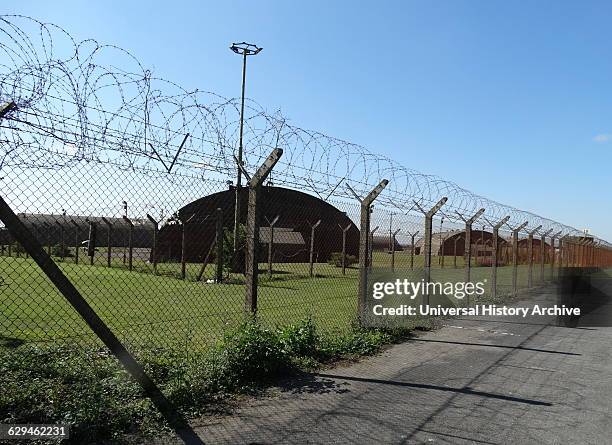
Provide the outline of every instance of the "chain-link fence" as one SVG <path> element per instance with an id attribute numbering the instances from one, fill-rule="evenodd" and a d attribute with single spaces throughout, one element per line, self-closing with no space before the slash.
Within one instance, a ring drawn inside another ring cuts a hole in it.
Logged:
<path id="1" fill-rule="evenodd" d="M 309 318 L 323 331 L 335 333 L 350 330 L 364 312 L 369 270 L 391 269 L 416 281 L 488 283 L 479 301 L 496 301 L 557 279 L 560 266 L 607 267 L 611 261 L 610 246 L 604 241 L 554 221 L 479 197 L 449 182 L 408 170 L 359 146 L 289 125 L 280 115 L 269 115 L 249 101 L 245 118 L 245 164 L 239 167 L 250 183 L 236 188 L 236 145 L 240 118 L 238 103 L 209 93 L 191 92 L 151 75 L 128 52 L 89 41 L 79 44 L 60 28 L 23 17 L 0 18 L 1 32 L 0 101 L 3 105 L 0 126 L 0 194 L 6 204 L 0 229 L 0 341 L 7 350 L 27 344 L 64 344 L 106 352 L 110 340 L 100 337 L 73 298 L 58 287 L 52 276 L 66 278 L 119 342 L 138 357 L 145 351 L 180 351 L 187 355 L 207 350 L 230 329 L 254 313 L 264 325 L 281 326 Z M 50 269 L 48 258 L 59 270 Z M 20 225 L 9 217 L 14 212 Z"/>

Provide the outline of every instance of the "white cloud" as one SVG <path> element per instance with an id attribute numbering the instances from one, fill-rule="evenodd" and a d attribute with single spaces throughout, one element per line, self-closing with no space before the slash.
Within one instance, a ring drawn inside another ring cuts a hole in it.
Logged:
<path id="1" fill-rule="evenodd" d="M 611 141 L 612 141 L 612 134 L 599 134 L 593 137 L 593 141 L 599 143 L 605 143 Z"/>

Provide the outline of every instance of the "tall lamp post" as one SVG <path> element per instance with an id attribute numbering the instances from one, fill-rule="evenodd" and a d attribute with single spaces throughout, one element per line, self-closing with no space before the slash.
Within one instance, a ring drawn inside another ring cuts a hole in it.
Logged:
<path id="1" fill-rule="evenodd" d="M 256 55 L 263 49 L 254 44 L 244 42 L 239 43 L 234 43 L 229 47 L 233 52 L 243 56 L 242 82 L 241 105 L 240 119 L 239 136 L 239 145 L 237 161 L 238 161 L 237 172 L 237 178 L 235 194 L 235 209 L 233 233 L 233 251 L 236 252 L 238 248 L 238 231 L 240 215 L 240 192 L 242 176 L 241 168 L 243 164 L 243 134 L 244 112 L 245 88 L 246 74 L 247 56 Z"/>

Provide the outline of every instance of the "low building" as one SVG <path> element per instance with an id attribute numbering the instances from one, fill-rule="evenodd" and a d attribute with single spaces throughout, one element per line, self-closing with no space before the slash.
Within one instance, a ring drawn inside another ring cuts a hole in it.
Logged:
<path id="1" fill-rule="evenodd" d="M 333 252 L 342 252 L 342 227 L 351 226 L 346 235 L 346 254 L 358 257 L 359 251 L 359 230 L 347 215 L 332 205 L 314 196 L 295 190 L 280 187 L 264 186 L 260 191 L 258 204 L 260 215 L 260 261 L 265 261 L 267 244 L 270 238 L 269 222 L 278 217 L 274 227 L 274 262 L 309 262 L 311 227 L 320 220 L 320 225 L 315 229 L 314 252 L 314 262 L 327 262 Z M 216 229 L 216 209 L 221 209 L 223 227 L 226 234 L 233 232 L 235 200 L 235 187 L 229 189 L 203 197 L 188 204 L 176 212 L 176 219 L 160 228 L 158 247 L 158 261 L 170 261 L 179 260 L 183 254 L 186 262 L 203 262 L 215 241 Z M 239 219 L 243 232 L 247 217 L 248 188 L 242 187 L 240 191 L 241 206 Z M 244 245 L 240 245 L 240 253 L 244 256 Z"/>
<path id="2" fill-rule="evenodd" d="M 402 251 L 403 248 L 395 237 L 388 235 L 374 235 L 372 242 L 372 250 L 374 251 L 391 252 L 391 247 L 392 247 L 391 241 L 392 237 L 395 246 L 394 251 Z"/>
<path id="3" fill-rule="evenodd" d="M 58 245 L 64 242 L 64 246 L 73 247 L 77 241 L 81 245 L 89 240 L 89 232 L 90 222 L 95 225 L 96 238 L 95 243 L 96 247 L 107 247 L 109 243 L 108 226 L 101 216 L 92 216 L 53 214 L 19 213 L 19 218 L 24 224 L 37 238 L 43 246 Z M 149 221 L 135 218 L 130 220 L 133 225 L 132 239 L 133 247 L 138 248 L 148 248 L 152 246 L 153 233 L 154 227 Z M 129 231 L 129 223 L 122 218 L 109 217 L 105 219 L 111 224 L 110 242 L 111 246 L 127 246 Z M 5 229 L 0 231 L 0 244 L 7 244 L 14 241 L 8 232 L 9 231 Z"/>

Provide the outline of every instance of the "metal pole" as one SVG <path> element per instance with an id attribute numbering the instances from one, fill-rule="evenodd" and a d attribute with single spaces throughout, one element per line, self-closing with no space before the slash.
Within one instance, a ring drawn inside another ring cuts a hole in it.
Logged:
<path id="1" fill-rule="evenodd" d="M 391 261 L 391 265 L 392 271 L 395 271 L 395 250 L 396 236 L 399 232 L 401 229 L 398 228 L 391 236 L 391 252 L 392 256 Z"/>
<path id="2" fill-rule="evenodd" d="M 484 213 L 485 209 L 481 207 L 471 218 L 465 219 L 462 215 L 457 212 L 458 216 L 465 222 L 465 229 L 464 252 L 465 283 L 469 283 L 471 280 L 471 259 L 472 253 L 471 238 L 472 226 L 475 221 Z M 468 302 L 469 304 L 469 297 Z"/>
<path id="3" fill-rule="evenodd" d="M 351 228 L 352 224 L 353 223 L 349 223 L 346 227 L 343 228 L 343 227 L 338 224 L 338 225 L 342 231 L 342 275 L 345 275 L 346 271 L 346 241 L 347 231 Z"/>
<path id="4" fill-rule="evenodd" d="M 383 179 L 375 188 L 371 190 L 365 198 L 361 199 L 351 188 L 347 186 L 351 192 L 360 202 L 360 233 L 359 256 L 359 275 L 358 298 L 358 317 L 361 323 L 366 312 L 368 284 L 368 258 L 370 231 L 370 222 L 371 206 L 374 201 L 380 194 L 388 184 L 388 179 Z"/>
<path id="5" fill-rule="evenodd" d="M 247 58 L 247 53 L 246 50 L 243 55 L 242 83 L 241 94 L 241 107 L 240 116 L 238 160 L 239 166 L 237 169 L 237 180 L 235 192 L 235 210 L 233 236 L 233 251 L 236 252 L 238 247 L 238 232 L 241 207 L 240 198 L 240 192 L 242 180 L 243 152 L 243 133 L 244 111 L 245 89 Z"/>
<path id="6" fill-rule="evenodd" d="M 279 148 L 275 148 L 251 179 L 249 179 L 249 196 L 247 217 L 246 238 L 246 263 L 245 278 L 246 282 L 245 291 L 245 309 L 247 313 L 255 315 L 257 311 L 258 258 L 258 251 L 257 246 L 259 239 L 259 214 L 257 206 L 257 199 L 261 184 L 269 174 L 274 166 L 283 154 L 283 150 Z"/>
<path id="7" fill-rule="evenodd" d="M 125 266 L 126 262 L 126 243 L 125 236 L 124 234 L 123 241 L 123 263 Z M 127 219 L 128 213 L 128 205 L 127 201 L 123 201 L 124 214 L 122 218 Z"/>
<path id="8" fill-rule="evenodd" d="M 533 237 L 536 232 L 543 226 L 540 225 L 533 230 L 529 232 L 528 237 L 528 288 L 531 288 L 533 285 Z"/>
<path id="9" fill-rule="evenodd" d="M 158 236 L 159 224 L 151 215 L 147 214 L 146 216 L 153 225 L 154 230 L 153 231 L 152 250 L 151 255 L 153 267 L 153 271 L 156 276 L 157 274 L 157 267 L 158 257 L 157 240 Z"/>
<path id="10" fill-rule="evenodd" d="M 520 226 L 516 228 L 512 231 L 512 267 L 513 265 L 512 273 L 512 292 L 515 297 L 518 293 L 518 233 L 528 225 L 528 220 Z"/>
<path id="11" fill-rule="evenodd" d="M 309 256 L 309 276 L 312 278 L 314 274 L 313 271 L 314 265 L 313 267 L 314 261 L 314 250 L 315 232 L 316 228 L 320 225 L 321 221 L 320 218 L 314 225 L 311 225 L 310 251 Z"/>
<path id="12" fill-rule="evenodd" d="M 59 226 L 60 236 L 60 241 L 59 245 L 60 247 L 60 252 L 59 256 L 60 256 L 62 263 L 65 259 L 65 237 L 64 228 L 62 223 L 58 221 L 55 221 L 58 226 Z"/>
<path id="13" fill-rule="evenodd" d="M 216 237 L 215 241 L 216 245 L 216 270 L 215 283 L 222 283 L 223 277 L 223 264 L 224 260 L 223 241 L 223 212 L 221 208 L 216 208 Z"/>
<path id="14" fill-rule="evenodd" d="M 92 221 L 88 221 L 89 223 L 88 246 L 88 255 L 90 258 L 90 265 L 92 265 L 93 267 L 95 254 L 96 236 L 96 224 Z"/>
<path id="15" fill-rule="evenodd" d="M 415 238 L 418 234 L 421 231 L 418 231 L 411 235 L 411 248 L 410 267 L 412 271 L 414 269 L 414 265 L 415 245 Z"/>
<path id="16" fill-rule="evenodd" d="M 432 229 L 433 217 L 447 201 L 448 197 L 443 197 L 439 202 L 428 211 L 425 214 L 423 253 L 424 265 L 424 279 L 425 285 L 431 281 L 431 269 Z M 425 305 L 429 305 L 429 294 L 426 288 L 423 297 L 423 302 Z"/>
<path id="17" fill-rule="evenodd" d="M 550 271 L 551 281 L 555 280 L 554 279 L 554 271 L 556 260 L 555 256 L 556 258 L 555 240 L 558 239 L 562 232 L 560 231 L 556 233 L 551 237 L 551 264 Z M 561 245 L 561 242 L 559 239 L 559 249 Z"/>
<path id="18" fill-rule="evenodd" d="M 132 272 L 133 264 L 133 224 L 130 219 L 129 219 L 125 216 L 124 215 L 124 220 L 126 220 L 129 225 L 128 230 L 128 270 Z"/>
<path id="19" fill-rule="evenodd" d="M 70 220 L 75 227 L 75 264 L 78 265 L 79 261 L 79 246 L 80 232 L 78 222 L 77 224 L 74 220 Z"/>
<path id="20" fill-rule="evenodd" d="M 112 224 L 109 220 L 104 217 L 102 217 L 102 221 L 107 225 L 107 267 L 111 268 L 112 250 Z"/>
<path id="21" fill-rule="evenodd" d="M 544 275 L 546 256 L 546 245 L 545 240 L 547 236 L 551 233 L 553 229 L 550 229 L 541 235 L 541 246 L 540 253 L 541 257 L 540 278 L 540 283 L 543 284 L 544 282 Z"/>
<path id="22" fill-rule="evenodd" d="M 497 267 L 498 259 L 497 261 L 498 252 L 499 230 L 502 225 L 506 224 L 510 217 L 511 216 L 507 216 L 493 226 L 492 260 L 491 281 L 491 294 L 492 298 L 495 298 L 497 294 L 496 284 L 497 278 Z"/>
<path id="23" fill-rule="evenodd" d="M 237 162 L 238 162 L 237 170 L 237 174 L 234 216 L 233 239 L 233 251 L 236 252 L 238 248 L 238 231 L 240 220 L 241 207 L 240 196 L 240 191 L 242 184 L 243 154 L 243 138 L 244 116 L 244 109 L 246 81 L 247 56 L 257 54 L 263 49 L 254 45 L 243 42 L 241 43 L 235 43 L 229 48 L 234 52 L 243 56 L 241 95 L 240 122 L 239 127 L 239 142 Z"/>

